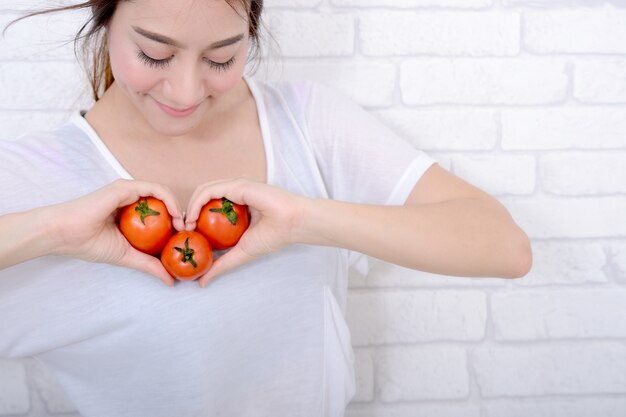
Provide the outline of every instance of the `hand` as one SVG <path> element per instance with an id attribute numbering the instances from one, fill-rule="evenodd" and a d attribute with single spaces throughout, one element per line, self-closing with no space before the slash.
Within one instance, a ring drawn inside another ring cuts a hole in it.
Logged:
<path id="1" fill-rule="evenodd" d="M 294 194 L 273 186 L 244 179 L 235 179 L 210 182 L 199 186 L 195 191 L 190 200 L 185 225 L 187 230 L 194 230 L 201 209 L 210 199 L 225 197 L 235 203 L 248 205 L 251 217 L 250 225 L 237 244 L 216 260 L 208 273 L 199 278 L 199 286 L 204 287 L 210 281 L 221 274 L 254 259 L 279 250 L 290 244 L 295 242 L 295 227 L 308 199 Z"/>
<path id="2" fill-rule="evenodd" d="M 117 180 L 102 188 L 80 198 L 64 203 L 44 208 L 41 215 L 54 223 L 54 230 L 60 240 L 53 254 L 70 256 L 93 262 L 100 262 L 129 267 L 156 276 L 168 286 L 172 286 L 174 281 L 164 268 L 159 259 L 141 252 L 132 247 L 118 229 L 115 219 L 118 209 L 136 201 L 141 197 L 153 196 L 163 201 L 173 219 L 174 227 L 178 230 L 184 230 L 183 217 L 179 205 L 169 189 L 161 185 L 147 182 L 123 180 Z"/>

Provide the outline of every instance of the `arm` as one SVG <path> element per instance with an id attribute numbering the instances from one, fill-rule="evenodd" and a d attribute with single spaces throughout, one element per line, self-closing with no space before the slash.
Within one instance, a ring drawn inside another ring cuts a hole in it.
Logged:
<path id="1" fill-rule="evenodd" d="M 50 223 L 46 221 L 41 209 L 34 209 L 28 211 L 17 213 L 8 214 L 0 216 L 0 233 L 3 237 L 0 241 L 0 270 L 50 253 L 56 245 L 55 240 L 56 237 Z"/>
<path id="2" fill-rule="evenodd" d="M 521 277 L 529 271 L 532 261 L 532 256 L 529 241 L 526 235 L 515 223 L 505 208 L 496 200 L 485 193 L 449 173 L 437 165 L 433 165 L 423 176 L 413 190 L 404 206 L 384 206 L 360 205 L 327 200 L 319 200 L 307 206 L 301 222 L 300 234 L 297 240 L 307 243 L 344 247 L 410 268 L 446 275 L 491 277 Z"/>
<path id="3" fill-rule="evenodd" d="M 208 184 L 196 191 L 190 203 L 187 228 L 192 229 L 200 207 L 211 198 L 225 196 L 233 201 L 250 205 L 253 217 L 251 226 L 236 246 L 218 260 L 207 274 L 199 280 L 203 286 L 216 276 L 248 261 L 293 243 L 300 243 L 342 247 L 407 267 L 435 273 L 462 276 L 520 277 L 527 273 L 532 262 L 529 240 L 502 205 L 493 198 L 434 164 L 422 177 L 403 206 L 381 206 L 357 204 L 321 199 L 308 199 L 265 185 L 242 180 L 226 181 Z"/>
<path id="4" fill-rule="evenodd" d="M 119 231 L 115 222 L 115 215 L 118 209 L 134 202 L 142 196 L 153 196 L 163 200 L 174 219 L 174 228 L 183 229 L 182 214 L 171 192 L 166 187 L 146 182 L 119 180 L 77 199 L 58 204 L 0 216 L 0 234 L 4 237 L 0 243 L 0 270 L 41 256 L 52 255 L 68 256 L 92 262 L 100 262 L 129 267 L 158 277 L 168 285 L 173 285 L 173 280 L 157 258 L 143 253 L 133 248 Z"/>

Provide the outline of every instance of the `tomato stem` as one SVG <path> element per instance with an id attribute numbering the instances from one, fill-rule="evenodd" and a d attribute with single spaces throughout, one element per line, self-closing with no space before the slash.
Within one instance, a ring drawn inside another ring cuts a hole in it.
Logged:
<path id="1" fill-rule="evenodd" d="M 157 216 L 161 214 L 160 213 L 150 208 L 146 199 L 142 200 L 141 200 L 135 208 L 135 211 L 139 213 L 141 222 L 145 225 L 145 217 L 153 215 Z"/>
<path id="2" fill-rule="evenodd" d="M 183 255 L 183 257 L 182 262 L 185 263 L 189 262 L 194 268 L 197 268 L 197 264 L 193 257 L 195 252 L 193 248 L 189 248 L 189 238 L 187 237 L 185 241 L 185 248 L 181 248 L 177 247 L 173 248 Z"/>
<path id="3" fill-rule="evenodd" d="M 211 208 L 210 211 L 213 212 L 220 213 L 226 216 L 226 217 L 232 225 L 236 225 L 238 220 L 238 216 L 234 209 L 233 204 L 231 201 L 224 197 L 222 197 L 222 208 Z"/>

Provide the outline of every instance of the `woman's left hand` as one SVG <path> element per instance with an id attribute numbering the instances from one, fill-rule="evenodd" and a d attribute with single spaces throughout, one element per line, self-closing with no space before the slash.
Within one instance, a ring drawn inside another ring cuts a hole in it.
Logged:
<path id="1" fill-rule="evenodd" d="M 201 209 L 209 200 L 224 197 L 235 203 L 247 205 L 251 214 L 250 225 L 237 244 L 217 259 L 207 274 L 199 278 L 199 286 L 204 287 L 215 277 L 252 260 L 281 249 L 296 241 L 296 226 L 308 199 L 304 197 L 291 193 L 277 187 L 244 179 L 234 179 L 211 182 L 199 186 L 191 197 L 185 222 L 186 230 L 194 230 Z"/>

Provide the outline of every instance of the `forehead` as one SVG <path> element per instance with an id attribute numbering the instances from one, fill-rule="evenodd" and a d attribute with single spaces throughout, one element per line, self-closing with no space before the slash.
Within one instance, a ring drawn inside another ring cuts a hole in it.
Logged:
<path id="1" fill-rule="evenodd" d="M 132 1 L 120 2 L 116 11 L 115 17 L 131 24 L 175 38 L 184 37 L 188 39 L 194 35 L 202 37 L 204 41 L 213 34 L 217 36 L 234 35 L 233 31 L 240 31 L 248 25 L 247 14 L 241 1 L 228 2 L 223 0 L 133 0 Z"/>

